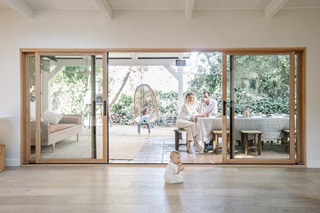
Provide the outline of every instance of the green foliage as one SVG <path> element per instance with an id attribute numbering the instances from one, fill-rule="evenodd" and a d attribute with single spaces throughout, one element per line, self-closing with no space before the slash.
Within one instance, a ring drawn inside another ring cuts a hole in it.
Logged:
<path id="1" fill-rule="evenodd" d="M 275 56 L 248 56 L 238 56 L 234 57 L 234 67 L 233 72 L 235 81 L 234 84 L 234 109 L 236 114 L 242 114 L 248 106 L 252 112 L 269 114 L 278 113 L 289 113 L 289 77 L 290 65 L 288 56 L 279 55 Z M 88 110 L 84 102 L 85 94 L 89 91 L 90 87 L 89 76 L 80 73 L 86 68 L 75 66 L 66 66 L 51 82 L 51 86 L 50 90 L 51 94 L 51 99 L 52 109 L 65 113 L 88 115 Z M 218 103 L 218 110 L 221 114 L 222 106 L 222 53 L 198 53 L 196 70 L 192 73 L 193 77 L 189 83 L 187 91 L 192 91 L 200 101 L 203 91 L 208 91 L 212 98 L 216 99 Z M 127 125 L 132 125 L 134 121 L 133 101 L 133 97 L 123 93 L 111 107 L 110 112 L 114 122 Z M 166 92 L 160 91 L 154 91 L 158 102 L 159 112 L 160 115 L 170 114 L 174 116 L 178 115 L 178 95 L 176 91 Z M 117 75 L 109 78 L 109 89 L 117 82 Z M 102 79 L 101 68 L 97 69 L 97 79 Z M 228 60 L 226 64 L 231 64 Z M 230 75 L 230 70 L 227 74 Z M 228 102 L 230 98 L 228 95 Z"/>
<path id="2" fill-rule="evenodd" d="M 118 99 L 110 108 L 111 117 L 116 119 L 112 121 L 115 123 L 119 122 L 120 124 L 127 125 L 133 125 L 134 121 L 133 119 L 134 114 L 133 103 L 133 97 L 123 94 Z"/>
<path id="3" fill-rule="evenodd" d="M 177 92 L 173 91 L 168 92 L 164 92 L 159 90 L 155 90 L 157 91 L 154 91 L 158 102 L 159 113 L 161 114 L 165 114 L 169 113 L 173 115 L 177 115 L 178 113 L 178 96 Z"/>
<path id="4" fill-rule="evenodd" d="M 193 73 L 194 77 L 190 82 L 188 82 L 189 86 L 189 90 L 193 92 L 198 98 L 202 96 L 203 91 L 206 91 L 212 94 L 219 92 L 221 92 L 222 78 L 222 57 L 221 53 L 213 52 L 215 53 L 199 53 L 197 61 L 198 61 L 196 72 Z"/>
<path id="5" fill-rule="evenodd" d="M 256 97 L 258 96 L 253 95 L 242 89 L 237 88 L 235 94 L 235 98 L 234 105 L 235 109 L 234 110 L 236 114 L 243 114 L 243 112 L 247 109 L 245 108 L 249 108 L 251 112 L 268 114 L 283 113 L 288 114 L 289 110 L 289 97 L 283 98 L 279 98 L 275 99 L 267 96 L 262 96 Z"/>
<path id="6" fill-rule="evenodd" d="M 278 55 L 272 56 L 239 56 L 235 57 L 235 79 L 241 80 L 244 76 L 251 80 L 250 89 L 255 90 L 260 94 L 265 94 L 266 96 L 271 98 L 286 97 L 289 95 L 289 67 L 290 63 L 289 60 L 289 56 Z M 240 86 L 236 82 L 236 86 Z"/>
<path id="7" fill-rule="evenodd" d="M 86 106 L 84 102 L 84 98 L 86 93 L 89 89 L 88 88 L 88 76 L 82 75 L 77 73 L 79 67 L 73 66 L 66 66 L 62 71 L 57 74 L 53 80 L 52 78 L 50 91 L 51 93 L 50 97 L 51 105 L 52 109 L 66 114 L 80 114 L 84 116 L 88 114 L 86 111 Z"/>
<path id="8" fill-rule="evenodd" d="M 122 94 L 118 100 L 114 103 L 110 109 L 111 116 L 113 120 L 112 123 L 117 123 L 129 125 L 133 125 L 133 120 L 134 112 L 133 105 L 134 105 L 133 101 L 133 97 L 123 94 Z M 178 95 L 177 93 L 173 91 L 169 92 L 158 91 L 154 91 L 155 94 L 158 102 L 159 114 L 162 115 L 169 113 L 173 115 L 177 115 L 178 111 L 177 106 Z"/>
<path id="9" fill-rule="evenodd" d="M 285 55 L 250 56 L 235 56 L 234 61 L 233 72 L 235 81 L 234 84 L 234 106 L 235 113 L 242 114 L 248 106 L 252 112 L 269 114 L 278 113 L 289 113 L 289 92 L 290 65 L 289 56 Z M 189 82 L 189 90 L 194 92 L 197 98 L 201 98 L 203 91 L 207 91 L 211 94 L 212 98 L 216 99 L 218 103 L 218 110 L 221 114 L 222 102 L 221 103 L 222 86 L 222 72 L 221 53 L 199 53 L 198 58 L 197 72 L 194 73 L 194 79 Z M 230 76 L 229 66 L 230 62 L 228 59 L 227 62 L 228 75 Z M 247 81 L 248 85 L 244 86 L 242 81 Z M 229 104 L 230 97 L 228 95 L 227 99 Z"/>

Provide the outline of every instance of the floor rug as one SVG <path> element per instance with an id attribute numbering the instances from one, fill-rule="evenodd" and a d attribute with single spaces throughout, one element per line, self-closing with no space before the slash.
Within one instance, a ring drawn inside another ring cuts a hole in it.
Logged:
<path id="1" fill-rule="evenodd" d="M 135 137 L 119 137 L 115 138 L 110 138 L 109 153 L 109 159 L 112 160 L 132 160 L 142 147 L 144 144 L 146 139 L 142 137 L 141 138 Z"/>

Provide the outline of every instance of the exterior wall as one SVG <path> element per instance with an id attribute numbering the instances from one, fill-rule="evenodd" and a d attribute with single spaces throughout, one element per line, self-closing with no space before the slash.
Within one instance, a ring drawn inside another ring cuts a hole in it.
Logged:
<path id="1" fill-rule="evenodd" d="M 14 116 L 0 121 L 0 143 L 7 145 L 7 166 L 19 166 L 20 160 L 20 48 L 243 48 L 266 47 L 307 47 L 307 80 L 306 113 L 307 166 L 320 168 L 320 147 L 319 143 L 320 133 L 318 129 L 320 117 L 320 99 L 318 94 L 320 74 L 320 24 L 320 9 L 282 10 L 271 19 L 264 18 L 264 11 L 260 10 L 204 11 L 199 12 L 195 11 L 191 21 L 185 21 L 183 12 L 171 11 L 167 12 L 157 11 L 115 11 L 113 20 L 107 20 L 98 11 L 66 11 L 62 10 L 36 11 L 34 19 L 29 19 L 14 11 L 7 9 L 0 9 L 0 71 L 1 75 L 0 82 L 0 109 Z"/>

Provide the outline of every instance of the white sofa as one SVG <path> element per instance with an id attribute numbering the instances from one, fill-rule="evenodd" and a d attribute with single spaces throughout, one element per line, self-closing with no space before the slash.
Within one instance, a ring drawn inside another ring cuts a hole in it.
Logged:
<path id="1" fill-rule="evenodd" d="M 41 121 L 41 145 L 43 146 L 47 146 L 52 145 L 52 152 L 56 151 L 55 150 L 55 143 L 62 140 L 75 135 L 77 136 L 77 142 L 79 139 L 79 135 L 82 131 L 82 120 L 81 115 L 63 115 L 62 119 L 56 124 L 49 124 L 49 123 L 45 121 Z M 35 145 L 35 133 L 36 125 L 35 121 L 31 121 L 30 126 L 30 145 Z"/>

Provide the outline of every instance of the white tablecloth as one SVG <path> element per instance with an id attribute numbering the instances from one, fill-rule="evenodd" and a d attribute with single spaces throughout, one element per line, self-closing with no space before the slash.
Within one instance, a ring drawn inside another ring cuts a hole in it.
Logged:
<path id="1" fill-rule="evenodd" d="M 276 140 L 282 136 L 282 129 L 289 129 L 289 117 L 279 116 L 267 117 L 257 116 L 254 117 L 247 118 L 243 117 L 241 118 L 237 117 L 234 119 L 235 135 L 235 140 L 241 140 L 241 136 L 239 130 L 258 130 L 263 132 L 262 137 L 262 141 L 267 141 Z M 222 130 L 222 118 L 211 117 L 207 118 L 198 118 L 198 127 L 199 131 L 198 140 L 201 141 L 207 141 L 212 139 L 212 130 Z M 228 120 L 228 130 L 229 128 L 229 118 Z"/>

